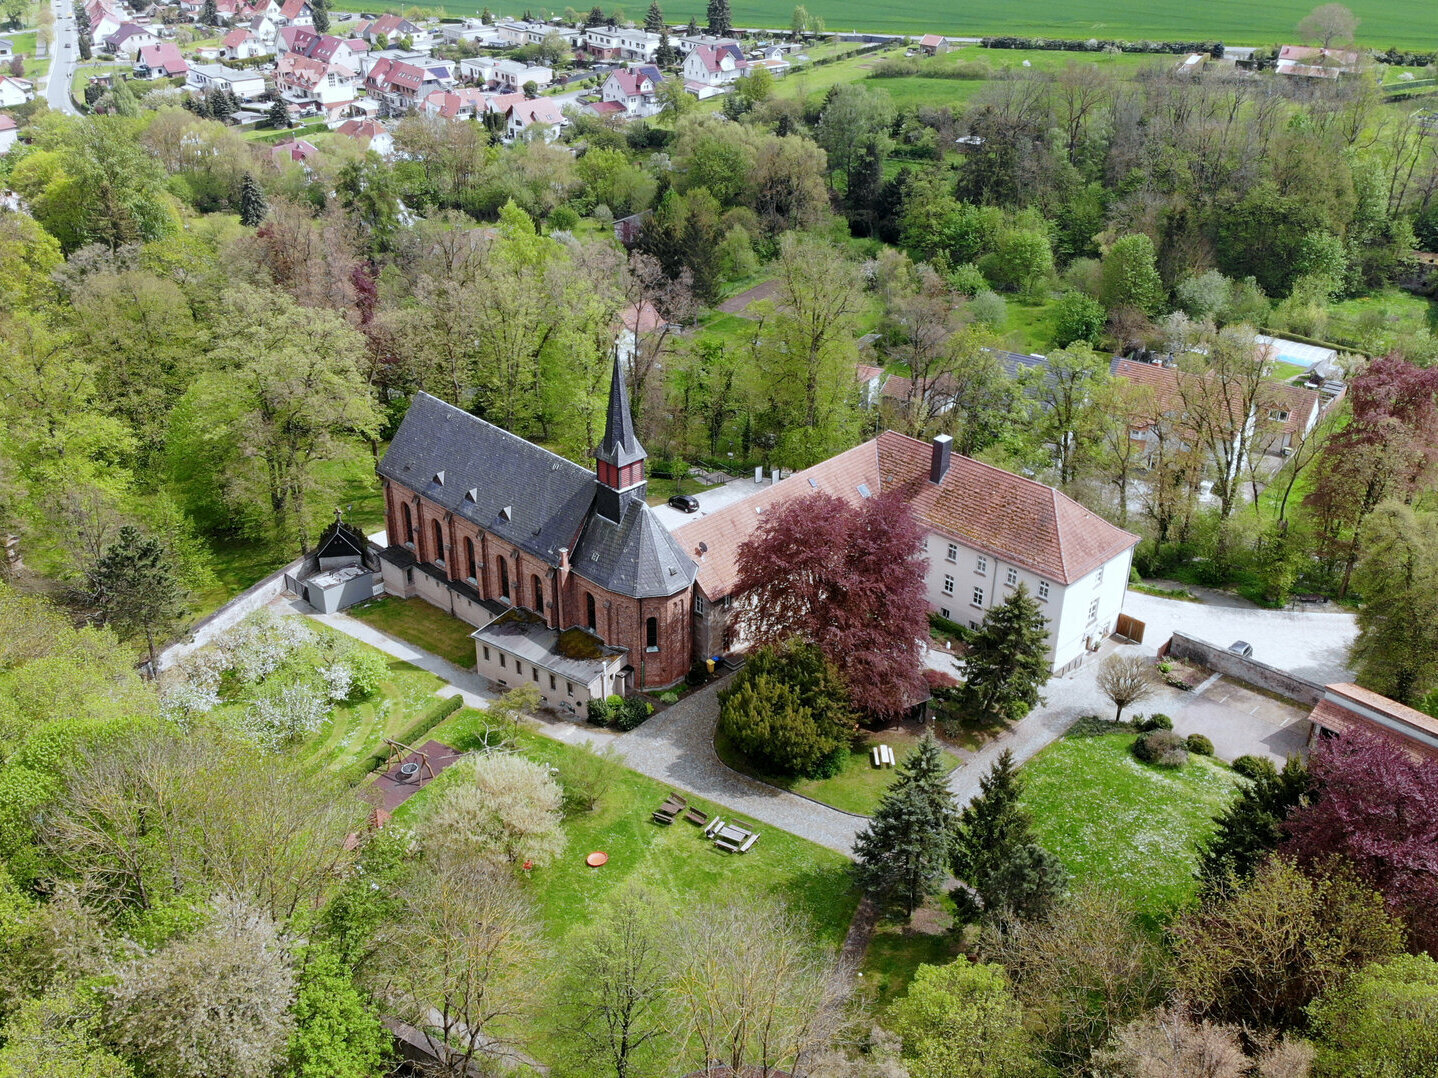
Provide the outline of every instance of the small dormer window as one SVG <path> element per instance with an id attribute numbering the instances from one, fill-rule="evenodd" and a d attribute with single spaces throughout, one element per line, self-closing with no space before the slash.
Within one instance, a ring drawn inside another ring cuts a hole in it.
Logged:
<path id="1" fill-rule="evenodd" d="M 1282 422 L 1287 421 L 1290 415 L 1289 411 L 1285 409 L 1272 409 L 1269 413 L 1270 420 Z"/>

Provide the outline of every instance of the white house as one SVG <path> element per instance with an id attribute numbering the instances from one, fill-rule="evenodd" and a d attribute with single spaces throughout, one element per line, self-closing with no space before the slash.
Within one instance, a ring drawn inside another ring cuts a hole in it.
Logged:
<path id="1" fill-rule="evenodd" d="M 309 3 L 305 0 L 270 0 L 264 12 L 277 27 L 296 25 L 313 26 L 313 13 Z"/>
<path id="2" fill-rule="evenodd" d="M 134 69 L 135 75 L 140 78 L 169 78 L 188 75 L 189 65 L 173 42 L 162 42 L 141 48 Z"/>
<path id="3" fill-rule="evenodd" d="M 127 22 L 103 40 L 106 48 L 117 55 L 136 58 L 142 49 L 159 43 L 160 39 L 148 29 L 134 22 Z"/>
<path id="4" fill-rule="evenodd" d="M 265 92 L 265 80 L 261 73 L 252 69 L 237 69 L 218 64 L 196 64 L 190 66 L 185 86 L 188 90 L 203 91 L 212 87 L 229 89 L 242 101 L 261 97 Z"/>
<path id="5" fill-rule="evenodd" d="M 548 142 L 554 141 L 568 122 L 563 115 L 558 104 L 551 99 L 539 98 L 531 101 L 518 102 L 510 106 L 506 114 L 506 137 L 512 140 L 540 135 Z"/>
<path id="6" fill-rule="evenodd" d="M 237 60 L 263 55 L 265 51 L 261 42 L 251 30 L 241 27 L 229 31 L 222 40 L 222 54 L 226 59 Z"/>
<path id="7" fill-rule="evenodd" d="M 727 42 L 716 46 L 702 45 L 694 48 L 685 59 L 682 72 L 687 84 L 698 87 L 714 87 L 728 85 L 744 75 L 749 65 L 737 43 Z"/>
<path id="8" fill-rule="evenodd" d="M 593 58 L 601 60 L 652 61 L 657 53 L 661 37 L 656 33 L 647 32 L 640 28 L 605 26 L 587 28 L 584 38 L 584 48 Z"/>
<path id="9" fill-rule="evenodd" d="M 18 137 L 18 125 L 14 118 L 0 113 L 0 156 L 8 152 L 14 145 Z"/>
<path id="10" fill-rule="evenodd" d="M 9 76 L 0 76 L 0 108 L 5 108 L 19 106 L 33 99 L 34 93 L 31 83 Z"/>
<path id="11" fill-rule="evenodd" d="M 393 138 L 390 132 L 373 120 L 363 119 L 348 119 L 341 123 L 334 129 L 336 133 L 352 138 L 359 142 L 367 149 L 386 157 L 392 154 L 394 150 Z"/>
<path id="12" fill-rule="evenodd" d="M 491 57 L 479 57 L 460 61 L 460 71 L 462 76 L 473 79 L 484 84 L 497 84 L 500 89 L 511 91 L 520 90 L 527 83 L 532 81 L 542 90 L 553 83 L 554 73 L 551 68 L 541 65 L 527 65 L 516 60 Z"/>
<path id="13" fill-rule="evenodd" d="M 650 65 L 631 65 L 628 69 L 611 71 L 601 88 L 601 101 L 617 103 L 628 117 L 646 117 L 658 114 L 662 107 L 657 92 L 663 77 L 657 68 Z"/>

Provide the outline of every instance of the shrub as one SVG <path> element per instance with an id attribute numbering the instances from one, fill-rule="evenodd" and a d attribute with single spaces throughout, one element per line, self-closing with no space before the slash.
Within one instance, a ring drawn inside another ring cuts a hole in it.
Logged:
<path id="1" fill-rule="evenodd" d="M 696 688 L 705 684 L 711 679 L 707 663 L 704 658 L 698 658 L 692 665 L 685 679 L 688 685 Z"/>
<path id="2" fill-rule="evenodd" d="M 652 706 L 638 695 L 621 699 L 617 705 L 611 705 L 609 724 L 622 732 L 632 730 L 645 721 L 653 712 Z"/>
<path id="3" fill-rule="evenodd" d="M 1256 781 L 1262 777 L 1271 778 L 1277 778 L 1277 769 L 1273 762 L 1265 757 L 1260 757 L 1252 755 L 1244 755 L 1235 759 L 1232 764 L 1233 770 L 1244 777 Z"/>
<path id="4" fill-rule="evenodd" d="M 1139 729 L 1144 732 L 1159 730 L 1170 731 L 1174 728 L 1170 717 L 1162 713 L 1155 713 L 1150 715 L 1139 725 Z"/>
<path id="5" fill-rule="evenodd" d="M 1137 758 L 1147 763 L 1161 763 L 1164 756 L 1174 753 L 1182 753 L 1184 749 L 1184 741 L 1170 730 L 1154 730 L 1139 736 L 1131 749 Z"/>
<path id="6" fill-rule="evenodd" d="M 1200 734 L 1191 734 L 1185 740 L 1185 748 L 1193 754 L 1205 756 L 1212 756 L 1214 752 L 1214 746 L 1210 739 Z"/>
<path id="7" fill-rule="evenodd" d="M 1155 766 L 1171 769 L 1180 769 L 1187 763 L 1188 753 L 1184 748 L 1177 748 L 1162 754 L 1153 762 Z"/>
<path id="8" fill-rule="evenodd" d="M 623 765 L 612 745 L 598 751 L 586 743 L 577 746 L 558 776 L 563 793 L 563 811 L 566 816 L 592 811 L 606 793 L 623 774 Z"/>
<path id="9" fill-rule="evenodd" d="M 661 694 L 659 697 L 660 702 L 669 705 L 677 703 L 679 699 L 679 694 L 672 689 Z"/>
<path id="10" fill-rule="evenodd" d="M 753 654 L 733 683 L 720 694 L 720 728 L 738 751 L 763 768 L 782 774 L 813 776 L 837 748 L 847 748 L 856 726 L 846 693 L 834 666 L 812 645 L 793 643 L 779 647 L 763 647 Z"/>
<path id="11" fill-rule="evenodd" d="M 368 699 L 376 695 L 389 675 L 389 662 L 385 655 L 368 648 L 356 648 L 347 658 L 345 664 L 349 668 L 351 679 L 350 690 L 348 700 L 355 701 Z"/>
<path id="12" fill-rule="evenodd" d="M 596 697 L 589 700 L 587 710 L 587 718 L 590 723 L 601 726 L 608 725 L 611 713 L 611 709 L 607 701 Z"/>

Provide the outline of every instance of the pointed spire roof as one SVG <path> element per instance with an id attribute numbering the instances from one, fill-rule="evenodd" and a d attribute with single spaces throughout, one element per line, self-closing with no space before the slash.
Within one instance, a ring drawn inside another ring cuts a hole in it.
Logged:
<path id="1" fill-rule="evenodd" d="M 604 438 L 596 453 L 596 459 L 621 468 L 646 458 L 647 454 L 638 439 L 634 429 L 627 390 L 618 352 L 616 349 L 608 403 Z"/>

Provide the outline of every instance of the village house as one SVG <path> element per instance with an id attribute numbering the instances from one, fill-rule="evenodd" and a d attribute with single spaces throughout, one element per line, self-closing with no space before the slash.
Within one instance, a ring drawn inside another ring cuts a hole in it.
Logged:
<path id="1" fill-rule="evenodd" d="M 461 77 L 472 79 L 486 86 L 505 91 L 518 91 L 531 81 L 541 90 L 552 84 L 555 75 L 551 68 L 541 65 L 527 65 L 515 60 L 490 57 L 479 57 L 461 60 L 459 65 Z"/>
<path id="2" fill-rule="evenodd" d="M 275 81 L 283 99 L 302 108 L 307 108 L 324 113 L 327 119 L 335 119 L 356 99 L 359 82 L 358 73 L 338 63 L 328 63 L 293 52 L 280 56 L 276 66 Z"/>
<path id="3" fill-rule="evenodd" d="M 417 107 L 432 92 L 452 86 L 454 81 L 448 65 L 442 62 L 428 62 L 423 66 L 396 60 L 382 60 L 371 68 L 364 81 L 366 89 L 381 100 L 384 112 L 387 116 L 400 116 Z"/>
<path id="4" fill-rule="evenodd" d="M 359 119 L 347 119 L 333 129 L 338 134 L 351 138 L 358 142 L 363 150 L 370 150 L 387 158 L 394 150 L 393 138 L 389 131 L 373 120 Z"/>
<path id="5" fill-rule="evenodd" d="M 218 64 L 196 64 L 190 66 L 186 81 L 185 88 L 194 91 L 203 91 L 213 88 L 230 90 L 241 101 L 253 100 L 264 95 L 266 88 L 263 74 L 253 69 L 237 69 Z"/>
<path id="6" fill-rule="evenodd" d="M 277 32 L 279 28 L 296 25 L 313 26 L 313 11 L 307 0 L 270 0 L 263 13 L 275 27 Z"/>
<path id="7" fill-rule="evenodd" d="M 822 491 L 851 503 L 898 490 L 926 532 L 928 609 L 958 623 L 977 628 L 990 608 L 1003 603 L 1015 587 L 1023 583 L 1049 620 L 1049 662 L 1056 673 L 1074 667 L 1114 628 L 1122 608 L 1136 536 L 1119 529 L 1052 488 L 952 452 L 952 439 L 942 435 L 927 443 L 888 430 L 872 440 L 678 527 L 673 535 L 698 566 L 694 602 L 696 655 L 717 655 L 744 648 L 731 618 L 744 597 L 736 592 L 738 547 L 756 531 L 767 507 Z"/>
<path id="8" fill-rule="evenodd" d="M 928 56 L 934 56 L 948 51 L 948 43 L 942 35 L 934 34 L 926 34 L 919 39 L 918 46 L 923 53 Z"/>
<path id="9" fill-rule="evenodd" d="M 8 108 L 22 105 L 34 98 L 33 86 L 28 81 L 11 76 L 0 76 L 0 108 Z"/>
<path id="10" fill-rule="evenodd" d="M 394 14 L 383 14 L 371 22 L 360 24 L 355 35 L 374 47 L 381 39 L 390 44 L 398 44 L 404 40 L 408 40 L 407 47 L 416 51 L 428 53 L 432 45 L 432 36 L 422 27 L 401 16 Z"/>
<path id="11" fill-rule="evenodd" d="M 611 26 L 586 28 L 583 43 L 584 51 L 596 60 L 613 60 L 651 62 L 655 58 L 660 42 L 660 35 L 641 29 Z"/>
<path id="12" fill-rule="evenodd" d="M 1357 70 L 1361 57 L 1357 51 L 1303 46 L 1284 45 L 1280 49 L 1275 69 L 1277 74 L 1299 77 L 1336 79 Z"/>
<path id="13" fill-rule="evenodd" d="M 484 24 L 478 18 L 467 18 L 461 24 L 447 23 L 441 27 L 441 35 L 446 45 L 455 45 L 461 42 L 472 42 L 480 47 L 500 48 L 510 43 L 495 28 Z"/>
<path id="14" fill-rule="evenodd" d="M 563 115 L 559 105 L 551 99 L 541 98 L 516 102 L 507 109 L 505 128 L 507 138 L 511 140 L 526 138 L 541 137 L 549 143 L 558 138 L 562 128 L 569 122 Z"/>
<path id="15" fill-rule="evenodd" d="M 18 138 L 18 125 L 15 119 L 8 115 L 0 114 L 0 155 L 7 153 L 15 144 Z"/>
<path id="16" fill-rule="evenodd" d="M 158 44 L 160 39 L 147 28 L 133 22 L 126 22 L 103 40 L 107 50 L 121 56 L 133 59 L 137 58 L 141 49 Z"/>
<path id="17" fill-rule="evenodd" d="M 517 46 L 542 43 L 548 35 L 554 34 L 571 48 L 576 47 L 584 32 L 570 27 L 535 21 L 513 20 L 502 20 L 495 25 L 494 29 L 507 45 Z"/>
<path id="18" fill-rule="evenodd" d="M 369 51 L 369 45 L 361 39 L 343 39 L 335 35 L 316 33 L 311 27 L 294 26 L 281 29 L 277 41 L 277 52 L 281 55 L 295 51 L 304 56 L 327 64 L 336 63 L 357 72 L 360 68 L 360 58 Z"/>
<path id="19" fill-rule="evenodd" d="M 0 37 L 0 60 L 9 61 L 14 55 L 14 49 L 13 42 L 10 38 Z"/>
<path id="20" fill-rule="evenodd" d="M 187 75 L 190 67 L 174 43 L 169 41 L 146 46 L 141 49 L 133 70 L 135 77 L 143 79 L 169 78 Z"/>
<path id="21" fill-rule="evenodd" d="M 702 98 L 715 95 L 724 87 L 742 77 L 747 72 L 748 64 L 736 42 L 727 42 L 716 46 L 702 45 L 693 49 L 685 59 L 682 68 L 683 77 L 689 90 Z"/>
<path id="22" fill-rule="evenodd" d="M 281 165 L 292 163 L 297 163 L 305 166 L 308 172 L 308 162 L 318 154 L 318 148 L 306 140 L 292 137 L 275 145 L 270 152 L 273 161 Z"/>
<path id="23" fill-rule="evenodd" d="M 603 103 L 615 103 L 621 107 L 624 115 L 631 118 L 657 115 L 663 107 L 658 95 L 658 89 L 664 78 L 657 67 L 650 65 L 629 65 L 626 69 L 611 71 L 601 86 L 601 98 Z"/>
<path id="24" fill-rule="evenodd" d="M 105 0 L 92 0 L 86 7 L 86 12 L 90 22 L 92 42 L 103 44 L 129 20 L 118 6 Z"/>
<path id="25" fill-rule="evenodd" d="M 385 498 L 388 545 L 380 556 L 385 587 L 390 594 L 419 597 L 482 629 L 475 638 L 479 673 L 494 680 L 537 683 L 543 693 L 578 704 L 586 690 L 578 673 L 566 663 L 577 656 L 604 666 L 590 672 L 608 693 L 668 686 L 683 678 L 692 663 L 691 600 L 695 566 L 645 502 L 645 451 L 635 435 L 622 371 L 615 363 L 604 431 L 593 472 L 423 393 L 417 395 L 378 468 Z M 536 620 L 512 618 L 484 632 L 501 614 L 518 607 Z M 586 642 L 563 639 L 574 628 L 593 638 Z M 530 625 L 523 633 L 504 626 Z"/>
<path id="26" fill-rule="evenodd" d="M 257 56 L 265 55 L 265 50 L 261 42 L 251 30 L 241 27 L 229 31 L 222 39 L 222 54 L 225 59 L 236 60 L 248 59 Z"/>

